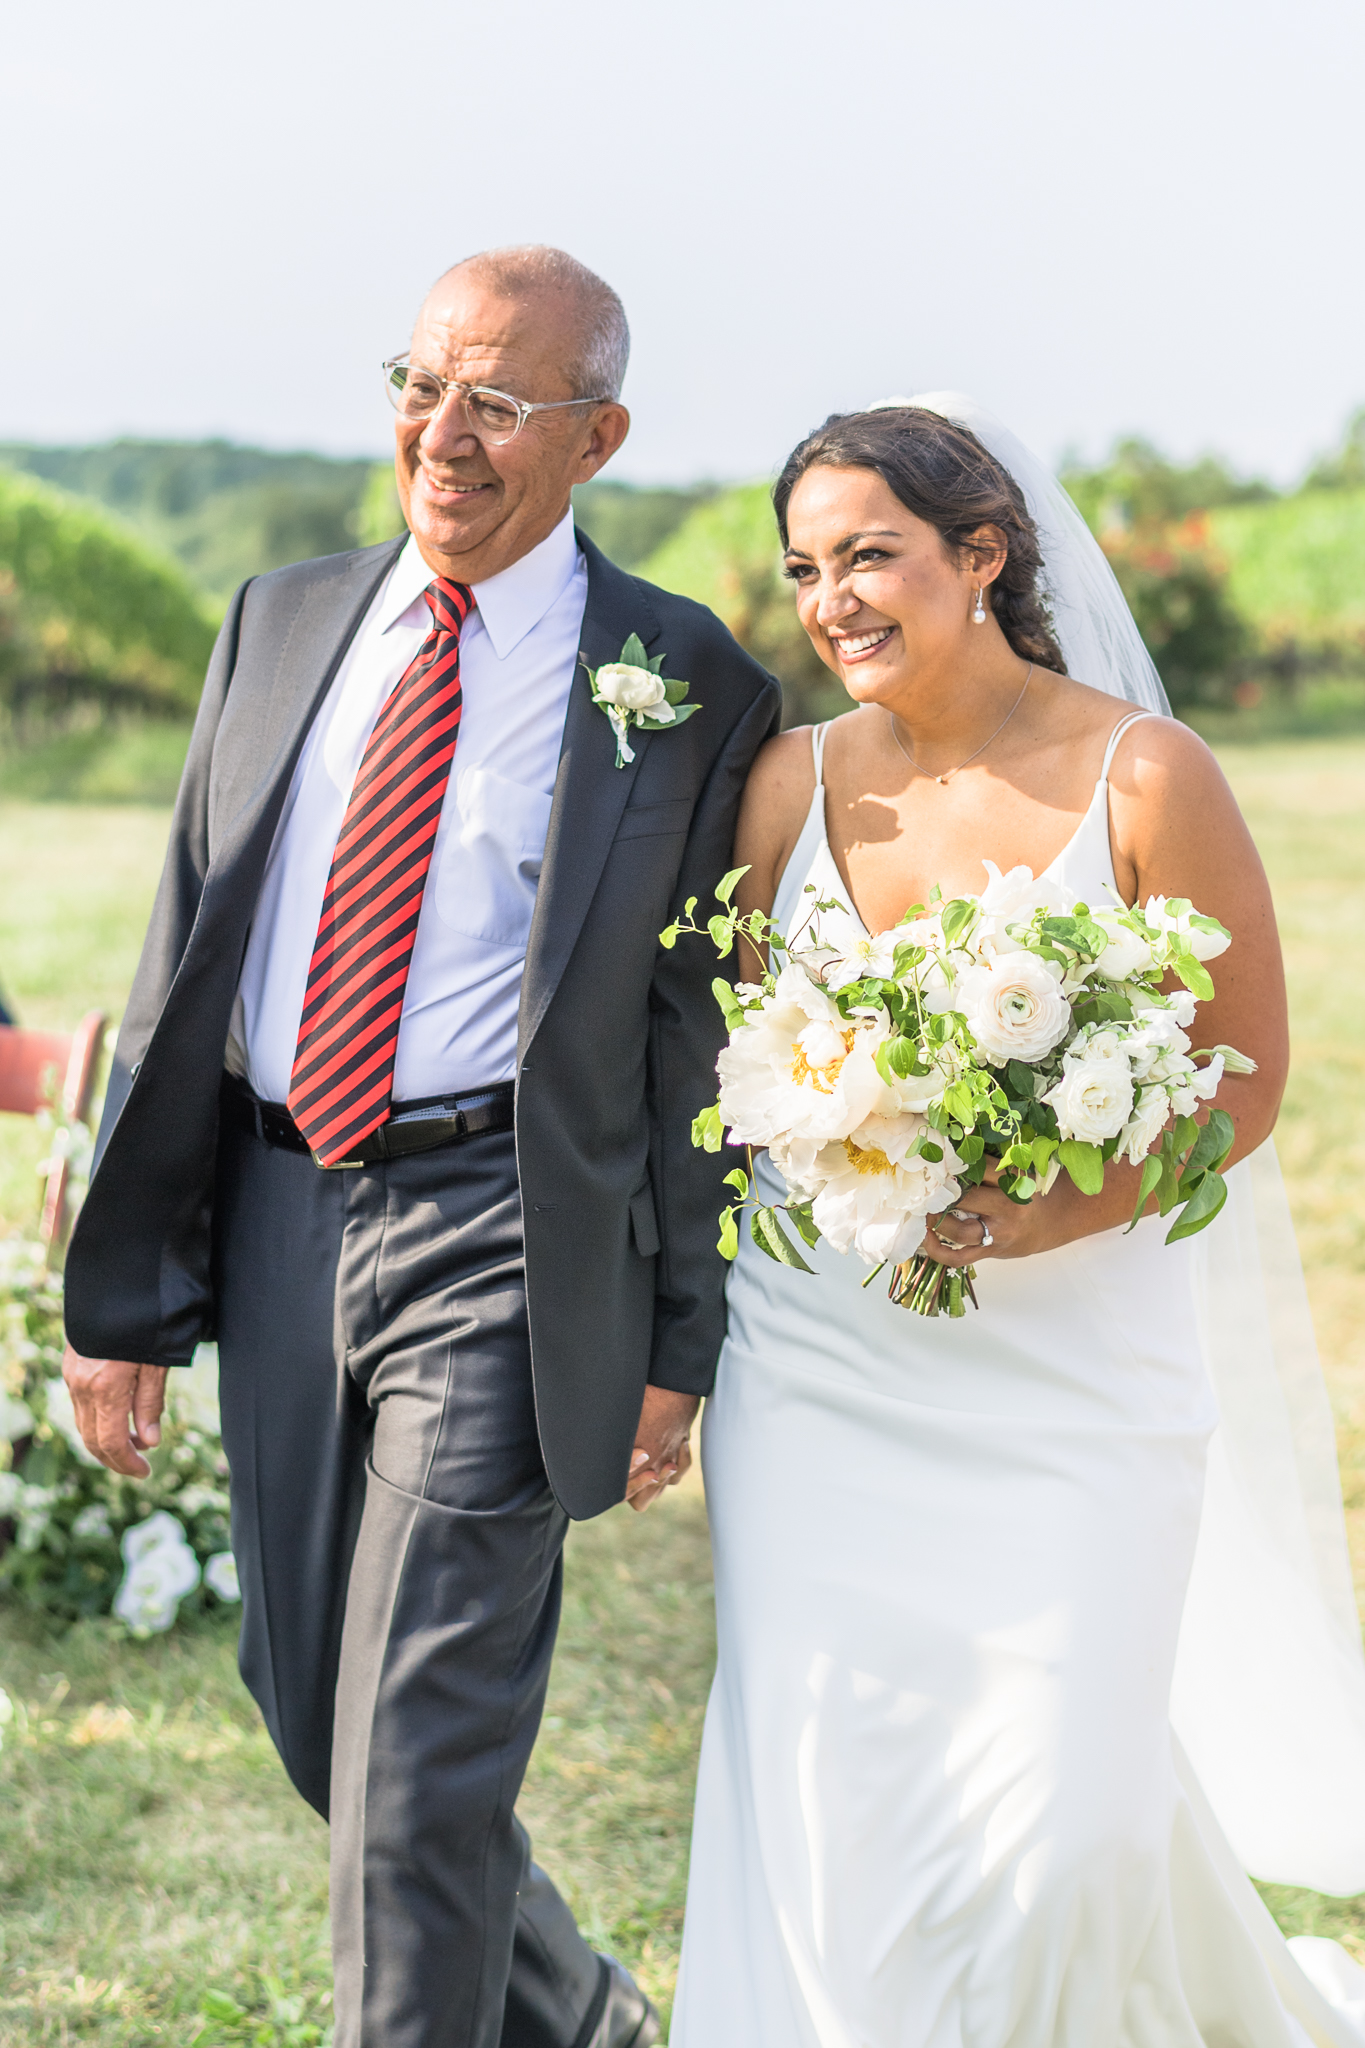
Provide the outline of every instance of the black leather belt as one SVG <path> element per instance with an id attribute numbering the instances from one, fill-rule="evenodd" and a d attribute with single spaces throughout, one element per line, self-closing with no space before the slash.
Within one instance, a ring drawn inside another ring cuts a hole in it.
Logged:
<path id="1" fill-rule="evenodd" d="M 357 1145 L 346 1159 L 335 1163 L 337 1167 L 365 1166 L 459 1142 L 484 1133 L 511 1131 L 514 1127 L 514 1084 L 507 1082 L 473 1092 L 394 1103 L 389 1119 Z M 227 1086 L 232 1112 L 240 1127 L 278 1148 L 309 1154 L 322 1166 L 285 1106 L 261 1101 L 244 1083 L 230 1077 Z"/>

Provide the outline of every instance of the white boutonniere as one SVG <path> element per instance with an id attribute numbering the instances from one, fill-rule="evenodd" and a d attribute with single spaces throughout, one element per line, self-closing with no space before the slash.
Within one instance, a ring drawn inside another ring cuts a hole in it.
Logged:
<path id="1" fill-rule="evenodd" d="M 690 687 L 686 681 L 663 678 L 660 673 L 666 657 L 662 655 L 651 661 L 638 635 L 631 633 L 618 660 L 587 671 L 594 703 L 607 714 L 617 740 L 616 767 L 620 769 L 636 757 L 627 737 L 631 726 L 647 731 L 664 729 L 680 724 L 702 707 L 685 701 Z"/>

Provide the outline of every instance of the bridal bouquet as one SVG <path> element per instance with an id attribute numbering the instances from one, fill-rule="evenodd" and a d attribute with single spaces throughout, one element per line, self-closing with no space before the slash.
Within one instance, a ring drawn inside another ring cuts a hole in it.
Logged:
<path id="1" fill-rule="evenodd" d="M 695 897 L 660 942 L 705 929 L 725 958 L 739 941 L 767 950 L 773 968 L 759 982 L 713 983 L 730 1035 L 719 1057 L 720 1099 L 694 1120 L 693 1143 L 718 1151 L 724 1135 L 750 1148 L 749 1166 L 726 1176 L 737 1197 L 721 1216 L 720 1252 L 735 1257 L 740 1213 L 749 1208 L 753 1240 L 775 1260 L 811 1272 L 782 1220 L 810 1247 L 822 1238 L 879 1270 L 891 1266 L 890 1299 L 921 1313 L 961 1315 L 975 1299 L 972 1268 L 952 1270 L 919 1251 L 928 1217 L 950 1209 L 991 1174 L 1008 1198 L 1025 1203 L 1065 1172 L 1084 1194 L 1099 1194 L 1110 1160 L 1142 1165 L 1133 1225 L 1153 1195 L 1163 1216 L 1180 1207 L 1166 1242 L 1191 1235 L 1214 1219 L 1227 1195 L 1220 1171 L 1234 1142 L 1232 1119 L 1215 1109 L 1200 1126 L 1196 1108 L 1214 1095 L 1225 1072 L 1250 1073 L 1255 1064 L 1228 1047 L 1191 1053 L 1187 1027 L 1214 987 L 1206 965 L 1231 943 L 1227 930 L 1180 898 L 1150 898 L 1144 907 L 1094 909 L 1022 866 L 1003 874 L 990 861 L 982 894 L 912 906 L 895 929 L 866 938 L 840 903 L 812 901 L 807 922 L 789 944 L 761 913 L 741 915 L 730 900 L 743 868 L 724 877 L 707 927 L 694 924 Z M 783 1205 L 752 1200 L 753 1146 L 766 1147 L 789 1192 Z M 820 920 L 833 913 L 837 923 L 827 943 Z"/>

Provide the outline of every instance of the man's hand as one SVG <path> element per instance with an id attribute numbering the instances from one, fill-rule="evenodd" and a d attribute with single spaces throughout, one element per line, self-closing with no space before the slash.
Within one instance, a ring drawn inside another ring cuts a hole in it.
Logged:
<path id="1" fill-rule="evenodd" d="M 642 1513 L 667 1486 L 676 1485 L 691 1465 L 689 1431 L 700 1404 L 698 1397 L 650 1385 L 647 1389 L 637 1430 L 625 1498 L 634 1510 Z"/>
<path id="2" fill-rule="evenodd" d="M 91 1360 L 78 1355 L 68 1343 L 63 1357 L 63 1376 L 70 1391 L 79 1431 L 89 1451 L 111 1470 L 135 1478 L 146 1478 L 152 1469 L 140 1452 L 159 1444 L 167 1368 L 118 1360 Z"/>

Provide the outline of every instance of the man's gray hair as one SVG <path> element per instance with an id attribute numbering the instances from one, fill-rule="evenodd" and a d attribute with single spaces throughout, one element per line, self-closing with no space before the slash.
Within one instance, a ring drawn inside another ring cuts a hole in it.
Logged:
<path id="1" fill-rule="evenodd" d="M 522 245 L 483 251 L 454 264 L 454 271 L 468 269 L 480 281 L 509 296 L 528 290 L 547 289 L 572 297 L 578 310 L 578 345 L 566 369 L 576 398 L 618 398 L 625 378 L 630 349 L 630 333 L 624 307 L 617 293 L 581 262 L 558 248 L 542 245 Z"/>

